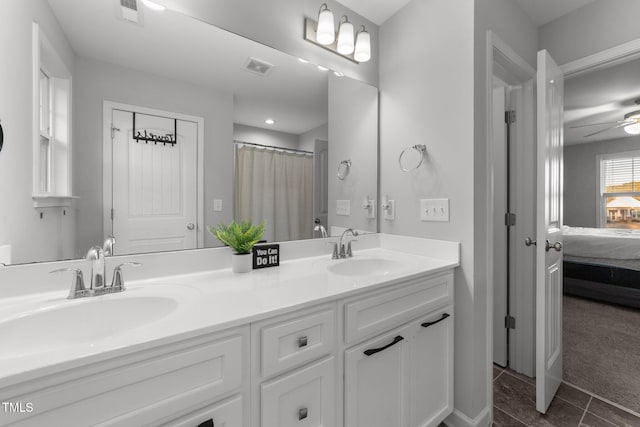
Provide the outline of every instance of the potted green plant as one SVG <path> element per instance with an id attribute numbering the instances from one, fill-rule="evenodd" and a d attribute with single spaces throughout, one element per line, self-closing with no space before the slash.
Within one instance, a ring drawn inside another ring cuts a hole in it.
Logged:
<path id="1" fill-rule="evenodd" d="M 237 273 L 244 273 L 252 270 L 252 248 L 263 236 L 265 229 L 265 225 L 264 220 L 260 225 L 255 225 L 250 221 L 243 221 L 239 223 L 232 221 L 228 225 L 220 224 L 216 227 L 208 227 L 209 232 L 223 243 L 232 248 L 234 252 L 232 256 L 232 270 Z"/>

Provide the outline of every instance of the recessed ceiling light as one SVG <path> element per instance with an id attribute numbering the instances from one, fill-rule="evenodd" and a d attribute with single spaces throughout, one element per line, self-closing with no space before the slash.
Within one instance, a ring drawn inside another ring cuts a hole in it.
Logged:
<path id="1" fill-rule="evenodd" d="M 265 123 L 269 125 L 272 125 L 276 123 L 274 119 L 269 118 L 265 120 Z"/>
<path id="2" fill-rule="evenodd" d="M 149 0 L 142 0 L 142 1 L 146 6 L 155 11 L 163 11 L 167 8 L 166 7 L 153 1 Z"/>
<path id="3" fill-rule="evenodd" d="M 323 66 L 319 65 L 317 66 L 318 70 L 323 71 L 328 71 L 329 69 Z"/>
<path id="4" fill-rule="evenodd" d="M 339 77 L 343 77 L 344 75 L 344 73 L 338 71 L 334 71 L 334 74 Z"/>
<path id="5" fill-rule="evenodd" d="M 307 63 L 310 62 L 302 58 L 298 58 L 298 62 L 299 61 L 303 63 Z"/>

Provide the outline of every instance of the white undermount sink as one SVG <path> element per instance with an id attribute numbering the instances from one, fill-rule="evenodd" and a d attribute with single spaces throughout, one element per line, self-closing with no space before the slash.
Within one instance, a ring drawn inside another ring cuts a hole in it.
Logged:
<path id="1" fill-rule="evenodd" d="M 347 259 L 328 265 L 327 268 L 331 273 L 346 276 L 382 276 L 394 273 L 402 270 L 404 266 L 401 262 L 393 260 L 378 258 L 353 258 L 351 259 Z"/>
<path id="2" fill-rule="evenodd" d="M 178 309 L 179 302 L 170 296 L 141 295 L 127 296 L 126 291 L 121 294 L 60 301 L 59 303 L 34 307 L 11 319 L 0 322 L 0 334 L 3 350 L 0 354 L 0 359 L 9 359 L 37 353 L 45 354 L 53 349 L 79 345 L 91 346 L 93 342 L 99 341 L 110 336 L 143 326 L 168 316 Z"/>

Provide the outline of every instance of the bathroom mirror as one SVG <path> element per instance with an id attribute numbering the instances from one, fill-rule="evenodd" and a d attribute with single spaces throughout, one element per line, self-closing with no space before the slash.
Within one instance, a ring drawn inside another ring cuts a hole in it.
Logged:
<path id="1" fill-rule="evenodd" d="M 1 176 L 21 177 L 21 185 L 2 197 L 4 203 L 0 233 L 0 246 L 9 247 L 12 264 L 84 257 L 88 247 L 99 244 L 110 234 L 117 236 L 116 254 L 221 246 L 205 229 L 233 219 L 267 220 L 267 240 L 274 241 L 320 237 L 314 230 L 316 217 L 330 232 L 332 227 L 351 227 L 376 233 L 377 221 L 360 208 L 362 197 L 377 198 L 377 88 L 308 63 L 274 49 L 171 10 L 153 11 L 137 0 L 137 11 L 123 7 L 118 0 L 37 0 L 23 6 L 17 1 L 2 14 L 18 28 L 16 48 L 31 52 L 34 44 L 31 23 L 36 22 L 40 41 L 46 40 L 47 49 L 39 48 L 44 76 L 53 55 L 69 70 L 70 126 L 69 150 L 72 167 L 67 171 L 56 171 L 53 163 L 49 175 L 69 177 L 72 197 L 52 200 L 47 207 L 34 207 L 32 196 L 34 157 L 29 143 L 21 144 L 25 152 L 15 156 L 13 166 L 22 172 L 0 171 Z M 267 188 L 263 165 L 277 161 L 254 157 L 266 154 L 287 160 L 305 159 L 304 166 L 276 167 L 272 173 L 304 170 L 305 185 L 291 193 L 292 181 L 278 181 Z M 33 88 L 31 54 L 24 56 L 24 64 L 12 64 Z M 341 159 L 349 158 L 354 162 L 347 180 L 338 180 L 334 172 Z M 272 201 L 278 208 L 251 199 L 275 190 L 283 193 Z M 351 214 L 335 215 L 336 200 L 351 200 Z M 34 109 L 23 97 L 13 100 L 26 114 Z M 21 134 L 31 137 L 35 132 L 28 126 Z"/>

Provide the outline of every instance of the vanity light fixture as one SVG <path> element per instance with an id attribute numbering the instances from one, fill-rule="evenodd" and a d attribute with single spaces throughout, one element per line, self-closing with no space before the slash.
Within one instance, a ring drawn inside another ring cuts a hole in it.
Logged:
<path id="1" fill-rule="evenodd" d="M 370 34 L 366 30 L 364 26 L 361 27 L 356 36 L 354 59 L 359 62 L 366 62 L 370 60 L 371 56 Z"/>
<path id="2" fill-rule="evenodd" d="M 142 3 L 146 6 L 152 10 L 157 11 L 162 11 L 166 10 L 166 7 L 153 1 L 149 0 L 142 0 Z"/>
<path id="3" fill-rule="evenodd" d="M 354 53 L 354 28 L 352 23 L 351 23 L 346 15 L 343 15 L 340 19 L 339 32 L 338 30 L 337 50 L 339 54 L 346 55 L 350 55 Z"/>
<path id="4" fill-rule="evenodd" d="M 354 62 L 359 63 L 371 60 L 371 38 L 370 33 L 366 31 L 364 25 L 360 25 L 360 29 L 356 35 L 354 29 L 354 25 L 349 19 L 348 15 L 343 15 L 339 21 L 338 31 L 336 35 L 333 14 L 328 8 L 326 3 L 323 3 L 320 8 L 317 22 L 310 18 L 305 18 L 304 25 L 304 39 Z"/>
<path id="5" fill-rule="evenodd" d="M 335 39 L 335 34 L 334 17 L 332 12 L 328 8 L 327 4 L 323 3 L 320 8 L 318 16 L 318 21 L 316 33 L 316 42 L 324 46 L 330 45 L 334 43 Z"/>
<path id="6" fill-rule="evenodd" d="M 275 124 L 277 122 L 273 119 L 269 118 L 268 117 L 265 121 L 266 124 L 271 125 Z"/>

